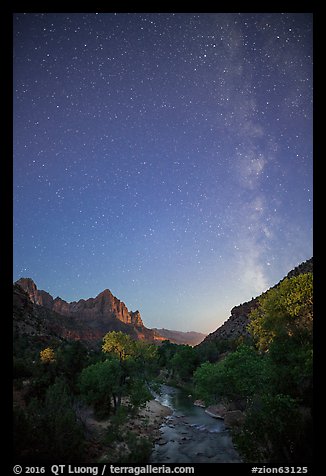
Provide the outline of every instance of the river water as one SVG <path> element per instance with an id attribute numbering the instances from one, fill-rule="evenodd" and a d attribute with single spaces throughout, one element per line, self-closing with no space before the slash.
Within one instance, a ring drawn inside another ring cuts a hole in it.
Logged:
<path id="1" fill-rule="evenodd" d="M 226 429 L 222 420 L 211 417 L 205 413 L 204 409 L 193 405 L 192 401 L 185 393 L 178 389 L 165 385 L 161 385 L 160 394 L 154 394 L 155 399 L 173 410 L 172 415 L 166 418 L 166 422 L 160 427 L 161 437 L 156 443 L 150 458 L 150 463 L 240 463 L 241 459 L 238 454 L 233 445 L 231 436 L 229 430 Z"/>

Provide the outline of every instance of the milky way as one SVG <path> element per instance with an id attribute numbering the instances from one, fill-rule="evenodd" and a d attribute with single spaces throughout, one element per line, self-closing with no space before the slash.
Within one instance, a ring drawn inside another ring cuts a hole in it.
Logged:
<path id="1" fill-rule="evenodd" d="M 104 13 L 44 14 L 14 14 L 14 277 L 31 276 L 39 287 L 70 301 L 94 296 L 107 287 L 132 310 L 139 309 L 146 326 L 212 332 L 229 316 L 232 307 L 250 299 L 277 282 L 292 268 L 312 256 L 312 15 L 305 13 L 122 14 Z"/>

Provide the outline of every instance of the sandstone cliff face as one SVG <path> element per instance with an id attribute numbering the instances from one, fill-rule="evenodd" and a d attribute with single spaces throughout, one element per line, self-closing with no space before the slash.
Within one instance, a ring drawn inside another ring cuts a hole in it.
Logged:
<path id="1" fill-rule="evenodd" d="M 39 299 L 39 294 L 36 286 L 34 282 L 31 278 L 20 278 L 15 284 L 19 285 L 27 294 L 29 297 L 31 302 L 35 304 L 42 304 Z"/>
<path id="2" fill-rule="evenodd" d="M 46 332 L 54 332 L 60 336 L 67 339 L 80 339 L 84 341 L 100 341 L 107 332 L 112 331 L 121 331 L 126 333 L 137 339 L 153 341 L 157 340 L 154 332 L 144 326 L 139 311 L 129 311 L 125 304 L 117 298 L 107 289 L 94 298 L 69 303 L 58 297 L 54 299 L 49 293 L 38 289 L 32 279 L 28 278 L 22 278 L 13 285 L 17 292 L 23 291 L 28 299 L 31 306 L 30 315 L 36 315 L 43 314 Z"/>
<path id="3" fill-rule="evenodd" d="M 144 326 L 139 311 L 129 311 L 125 304 L 118 299 L 107 289 L 102 292 L 95 298 L 90 298 L 86 300 L 82 299 L 77 302 L 67 302 L 59 297 L 54 299 L 50 294 L 42 290 L 38 290 L 32 279 L 28 278 L 21 278 L 16 283 L 24 289 L 33 303 L 43 306 L 64 316 L 77 317 L 82 320 L 109 318 L 116 318 L 126 324 L 140 327 Z"/>

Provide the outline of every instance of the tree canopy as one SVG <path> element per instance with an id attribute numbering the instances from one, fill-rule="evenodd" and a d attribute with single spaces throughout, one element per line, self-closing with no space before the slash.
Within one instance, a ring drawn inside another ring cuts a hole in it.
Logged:
<path id="1" fill-rule="evenodd" d="M 312 273 L 307 273 L 291 278 L 286 278 L 276 287 L 271 289 L 260 298 L 258 308 L 252 311 L 250 315 L 250 322 L 247 328 L 254 338 L 259 349 L 264 351 L 268 350 L 274 339 L 283 336 L 301 336 L 303 339 L 312 337 L 313 309 L 313 277 Z"/>
<path id="2" fill-rule="evenodd" d="M 121 361 L 125 360 L 128 356 L 132 356 L 135 352 L 135 341 L 128 335 L 120 331 L 119 332 L 113 331 L 106 334 L 103 339 L 102 351 L 105 353 L 110 353 L 116 355 L 119 359 Z"/>

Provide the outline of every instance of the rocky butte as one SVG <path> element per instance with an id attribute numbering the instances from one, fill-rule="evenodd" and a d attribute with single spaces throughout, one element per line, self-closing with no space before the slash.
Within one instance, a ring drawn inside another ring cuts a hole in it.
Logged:
<path id="1" fill-rule="evenodd" d="M 135 339 L 151 341 L 160 341 L 164 339 L 152 330 L 145 327 L 141 318 L 139 311 L 129 311 L 125 304 L 117 298 L 107 289 L 100 293 L 95 298 L 83 299 L 69 303 L 59 297 L 53 298 L 47 291 L 39 290 L 31 278 L 21 278 L 14 285 L 14 322 L 19 317 L 18 321 L 25 324 L 25 331 L 29 326 L 35 333 L 40 332 L 54 334 L 66 339 L 82 340 L 89 343 L 99 342 L 108 331 L 121 331 L 130 335 Z M 38 325 L 36 330 L 32 323 L 37 321 Z"/>

